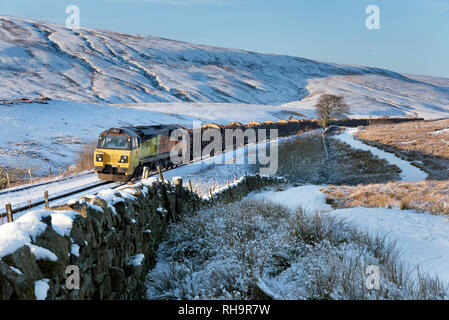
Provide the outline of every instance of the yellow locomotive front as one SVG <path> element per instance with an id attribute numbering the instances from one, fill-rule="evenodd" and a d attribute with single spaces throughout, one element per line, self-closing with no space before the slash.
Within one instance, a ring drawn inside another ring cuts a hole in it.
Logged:
<path id="1" fill-rule="evenodd" d="M 144 126 L 113 128 L 106 130 L 100 134 L 94 156 L 94 171 L 99 174 L 99 179 L 113 181 L 128 181 L 141 175 L 144 166 L 153 169 L 157 166 L 164 168 L 171 165 L 170 154 L 172 148 L 176 147 L 180 148 L 179 141 L 169 141 L 170 133 L 179 128 L 177 126 L 169 125 L 156 125 L 154 126 Z"/>
<path id="2" fill-rule="evenodd" d="M 99 178 L 104 180 L 121 181 L 125 181 L 131 179 L 139 162 L 138 159 L 138 152 L 139 144 L 136 137 L 122 129 L 110 129 L 100 134 L 94 156 L 94 170 L 99 174 Z"/>

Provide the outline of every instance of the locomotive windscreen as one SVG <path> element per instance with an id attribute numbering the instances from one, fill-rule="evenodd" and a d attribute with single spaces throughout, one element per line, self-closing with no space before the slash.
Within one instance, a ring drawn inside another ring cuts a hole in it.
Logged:
<path id="1" fill-rule="evenodd" d="M 98 141 L 97 148 L 102 149 L 110 149 L 129 150 L 130 148 L 130 139 L 128 136 L 122 135 L 103 135 L 101 136 L 100 136 Z"/>

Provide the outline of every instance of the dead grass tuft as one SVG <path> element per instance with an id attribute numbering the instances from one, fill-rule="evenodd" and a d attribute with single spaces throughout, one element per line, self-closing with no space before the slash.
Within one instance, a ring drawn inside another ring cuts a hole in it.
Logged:
<path id="1" fill-rule="evenodd" d="M 353 186 L 339 186 L 331 185 L 322 189 L 327 195 L 327 202 L 336 208 L 362 207 L 380 207 L 399 208 L 403 210 L 413 209 L 419 212 L 430 212 L 436 214 L 449 214 L 449 181 L 431 181 L 430 180 L 415 182 L 392 182 L 385 184 L 373 184 Z"/>
<path id="2" fill-rule="evenodd" d="M 77 171 L 81 171 L 92 170 L 93 166 L 94 152 L 96 148 L 96 142 L 91 142 L 83 147 L 79 152 L 78 154 L 78 158 L 75 166 L 77 170 Z"/>
<path id="3" fill-rule="evenodd" d="M 8 174 L 10 186 L 12 187 L 18 185 L 25 182 L 25 183 L 29 181 L 28 174 L 27 170 L 23 169 L 17 169 L 9 168 L 3 167 L 5 168 L 0 168 L 0 190 L 8 188 L 8 180 L 7 176 Z"/>

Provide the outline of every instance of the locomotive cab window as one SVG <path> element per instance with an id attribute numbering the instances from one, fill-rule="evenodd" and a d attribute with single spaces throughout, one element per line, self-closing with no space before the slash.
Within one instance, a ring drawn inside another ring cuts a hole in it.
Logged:
<path id="1" fill-rule="evenodd" d="M 120 135 L 104 135 L 100 137 L 98 141 L 97 148 L 102 149 L 112 149 L 129 150 L 130 143 L 130 139 L 128 136 Z"/>

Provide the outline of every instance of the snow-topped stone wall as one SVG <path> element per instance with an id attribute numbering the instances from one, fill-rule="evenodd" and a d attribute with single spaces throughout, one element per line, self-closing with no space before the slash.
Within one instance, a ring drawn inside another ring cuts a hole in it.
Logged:
<path id="1" fill-rule="evenodd" d="M 15 222 L 0 226 L 0 299 L 47 299 L 51 300 L 64 299 L 143 299 L 145 292 L 145 279 L 155 262 L 155 253 L 158 245 L 165 233 L 167 225 L 178 220 L 184 213 L 226 201 L 236 201 L 253 191 L 268 185 L 280 183 L 281 179 L 270 177 L 246 176 L 235 183 L 212 194 L 212 198 L 202 198 L 180 185 L 173 185 L 152 180 L 130 186 L 104 191 L 92 197 L 86 197 L 70 202 L 65 206 L 27 213 Z"/>
<path id="2" fill-rule="evenodd" d="M 86 197 L 71 202 L 66 206 L 31 212 L 14 222 L 0 227 L 0 299 L 143 299 L 145 278 L 154 261 L 154 253 L 158 243 L 165 232 L 167 224 L 187 210 L 193 210 L 193 203 L 201 201 L 197 195 L 185 189 L 176 188 L 168 184 L 162 187 L 161 183 L 141 184 L 103 191 L 94 197 Z M 164 199 L 163 188 L 166 190 L 168 197 Z M 77 286 L 77 274 L 79 274 L 79 290 Z M 165 200 L 169 201 L 169 211 Z"/>

